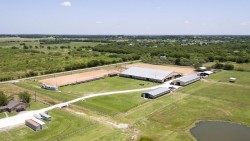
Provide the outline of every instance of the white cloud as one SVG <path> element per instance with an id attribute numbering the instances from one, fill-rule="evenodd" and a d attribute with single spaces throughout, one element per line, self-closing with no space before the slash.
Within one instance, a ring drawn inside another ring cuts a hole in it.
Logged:
<path id="1" fill-rule="evenodd" d="M 190 21 L 189 20 L 185 20 L 184 23 L 186 24 L 190 24 Z"/>
<path id="2" fill-rule="evenodd" d="M 105 22 L 100 21 L 96 21 L 96 24 L 103 24 Z"/>
<path id="3" fill-rule="evenodd" d="M 246 26 L 250 25 L 250 21 L 248 21 L 240 23 L 241 26 Z"/>
<path id="4" fill-rule="evenodd" d="M 67 7 L 70 7 L 71 6 L 71 2 L 67 1 L 63 2 L 62 1 L 61 6 Z"/>

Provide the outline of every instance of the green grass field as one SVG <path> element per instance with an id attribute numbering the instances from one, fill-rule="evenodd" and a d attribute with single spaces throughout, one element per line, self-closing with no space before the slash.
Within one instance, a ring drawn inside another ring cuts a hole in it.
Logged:
<path id="1" fill-rule="evenodd" d="M 90 110 L 100 112 L 104 112 L 114 116 L 113 118 L 118 121 L 130 124 L 141 131 L 141 136 L 142 136 L 149 140 L 161 141 L 172 140 L 186 141 L 192 140 L 189 130 L 193 125 L 196 122 L 200 120 L 220 120 L 233 122 L 248 125 L 250 125 L 250 96 L 249 94 L 250 88 L 246 87 L 245 83 L 249 83 L 250 80 L 245 79 L 242 84 L 240 80 L 238 84 L 225 83 L 222 81 L 213 81 L 218 79 L 218 77 L 224 77 L 230 74 L 234 74 L 241 78 L 247 78 L 245 72 L 229 71 L 223 71 L 210 77 L 207 81 L 194 83 L 170 95 L 161 97 L 157 99 L 141 103 L 140 101 L 134 101 L 139 97 L 139 93 L 125 95 L 109 96 L 89 99 L 81 103 L 82 106 Z M 130 103 L 127 102 L 132 99 L 133 105 L 139 105 L 134 107 L 133 106 L 129 107 Z M 123 112 L 126 107 L 130 110 L 125 110 L 127 112 Z"/>
<path id="2" fill-rule="evenodd" d="M 89 99 L 79 102 L 76 103 L 76 105 L 83 107 L 95 112 L 106 115 L 113 116 L 117 114 L 126 112 L 133 108 L 138 106 L 146 102 L 148 102 L 148 100 L 144 100 L 144 99 L 140 97 L 140 93 L 136 92 L 138 93 L 123 94 L 115 95 L 103 96 Z"/>
<path id="3" fill-rule="evenodd" d="M 236 80 L 235 84 L 238 84 L 248 86 L 250 87 L 250 73 L 248 72 L 231 71 L 223 71 L 223 72 L 215 74 L 210 77 L 209 76 L 209 80 L 214 80 L 216 81 L 229 83 L 229 79 L 230 77 L 234 77 L 238 79 Z"/>
<path id="4" fill-rule="evenodd" d="M 120 123 L 126 123 L 135 129 L 139 130 L 138 135 L 143 138 L 140 140 L 165 141 L 191 141 L 193 140 L 189 131 L 195 123 L 201 120 L 219 120 L 232 122 L 250 126 L 250 88 L 248 87 L 250 82 L 248 73 L 235 71 L 223 71 L 209 77 L 207 80 L 194 83 L 176 91 L 171 94 L 163 96 L 154 100 L 145 100 L 140 97 L 140 92 L 130 93 L 131 94 L 112 95 L 93 98 L 74 104 L 88 110 L 88 114 L 102 117 L 104 116 Z M 129 134 L 122 134 L 120 130 L 105 130 L 108 128 L 98 124 L 97 127 L 90 131 L 85 131 L 90 134 L 79 134 L 73 135 L 65 140 L 90 140 L 94 138 L 93 140 L 112 140 L 111 137 L 117 137 L 118 140 L 127 140 Z M 67 87 L 62 91 L 73 91 L 78 92 L 86 89 L 89 93 L 91 90 L 92 84 L 87 83 L 85 84 Z M 106 79 L 92 82 L 100 85 L 100 88 L 95 88 L 102 91 L 105 84 L 101 84 L 103 82 L 110 82 L 114 86 L 120 78 L 108 78 Z M 81 126 L 86 123 L 83 120 L 80 124 L 76 116 L 71 118 L 73 119 L 67 122 Z M 68 117 L 62 111 L 51 111 L 56 120 L 58 116 Z M 233 74 L 239 79 L 236 83 L 229 83 L 227 78 Z M 43 130 L 40 134 L 55 141 L 56 137 Z M 17 129 L 15 129 L 8 132 L 13 136 L 13 140 L 19 137 L 19 133 Z M 65 131 L 65 134 L 70 133 L 64 130 L 68 124 L 64 124 L 64 121 L 58 118 L 59 122 L 63 123 L 63 125 L 60 130 Z M 28 136 L 25 133 L 25 138 L 20 138 L 28 140 L 34 139 L 33 136 Z M 80 127 L 75 128 L 70 126 L 69 129 L 72 131 L 78 130 Z M 20 131 L 26 133 L 28 129 L 22 127 Z M 112 86 L 106 86 L 105 90 L 112 90 Z M 136 82 L 138 87 L 141 82 Z M 50 131 L 56 134 L 57 135 L 57 131 Z M 121 89 L 118 86 L 113 89 Z M 99 134 L 99 127 L 102 132 Z M 6 139 L 7 137 L 8 134 L 4 134 Z M 132 86 L 125 86 L 128 88 Z M 136 83 L 134 81 L 130 83 Z M 40 135 L 38 137 L 39 140 Z"/>
<path id="5" fill-rule="evenodd" d="M 151 87 L 159 84 L 156 83 L 139 80 L 126 78 L 120 77 L 105 77 L 107 78 L 95 81 L 94 81 L 87 83 L 80 84 L 78 85 L 74 85 L 70 86 L 62 87 L 59 89 L 63 92 L 74 93 L 84 94 L 97 93 L 113 91 L 126 90 L 143 88 L 147 87 Z"/>
<path id="6" fill-rule="evenodd" d="M 25 81 L 17 84 L 18 86 L 26 88 L 30 90 L 35 91 L 41 94 L 57 100 L 60 101 L 67 101 L 81 97 L 87 94 L 89 94 L 105 92 L 113 91 L 126 90 L 134 89 L 151 87 L 152 86 L 158 85 L 158 83 L 154 83 L 145 81 L 138 80 L 125 78 L 119 77 L 107 77 L 104 79 L 98 80 L 86 83 L 71 86 L 67 86 L 59 88 L 60 92 L 55 92 L 47 90 L 46 90 L 40 88 L 41 84 L 37 82 L 31 81 Z M 140 84 L 144 84 L 145 85 L 140 85 Z"/>
<path id="7" fill-rule="evenodd" d="M 105 126 L 98 123 L 89 119 L 72 114 L 69 113 L 61 110 L 54 110 L 49 112 L 49 113 L 52 117 L 52 121 L 46 122 L 45 122 L 47 127 L 46 129 L 36 132 L 29 128 L 25 126 L 23 126 L 13 129 L 2 132 L 0 132 L 1 140 L 2 141 L 8 141 L 23 140 L 27 141 L 42 140 L 67 140 L 72 141 L 85 139 L 84 140 L 119 140 L 125 140 L 128 136 L 128 134 L 124 133 L 122 133 L 122 131 Z M 95 134 L 98 133 L 98 135 Z"/>

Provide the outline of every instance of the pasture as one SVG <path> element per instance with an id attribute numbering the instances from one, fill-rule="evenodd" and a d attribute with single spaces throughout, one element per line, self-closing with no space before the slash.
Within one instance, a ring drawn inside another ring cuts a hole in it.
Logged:
<path id="1" fill-rule="evenodd" d="M 140 80 L 131 79 L 119 77 L 104 77 L 106 78 L 86 83 L 84 83 L 76 85 L 71 85 L 59 88 L 60 92 L 56 92 L 42 89 L 40 88 L 41 84 L 41 83 L 36 82 L 32 81 L 26 81 L 15 84 L 19 86 L 20 86 L 32 91 L 35 91 L 41 95 L 43 95 L 49 97 L 58 101 L 67 101 L 75 99 L 83 96 L 89 94 L 105 92 L 134 89 L 151 87 L 152 86 L 158 85 L 158 83 L 149 82 Z"/>
<path id="2" fill-rule="evenodd" d="M 52 117 L 52 121 L 46 122 L 45 122 L 47 127 L 39 132 L 35 132 L 31 129 L 25 126 L 24 125 L 17 128 L 0 132 L 1 140 L 4 141 L 25 140 L 25 141 L 44 140 L 67 140 L 71 141 L 76 140 L 80 140 L 84 138 L 84 140 L 125 140 L 127 137 L 126 132 L 125 134 L 120 131 L 104 125 L 102 125 L 97 122 L 84 117 L 69 113 L 65 111 L 56 109 L 57 110 L 50 111 L 49 113 Z M 98 132 L 98 135 L 95 134 Z"/>
<path id="3" fill-rule="evenodd" d="M 248 125 L 250 125 L 250 97 L 249 93 L 250 89 L 241 83 L 237 84 L 226 83 L 212 80 L 220 76 L 222 77 L 228 73 L 235 73 L 239 78 L 246 77 L 244 73 L 240 72 L 233 72 L 223 71 L 216 74 L 205 81 L 201 81 L 187 86 L 177 91 L 172 94 L 161 97 L 155 100 L 151 100 L 142 102 L 140 100 L 140 92 L 126 95 L 125 93 L 124 95 L 97 97 L 76 104 L 83 106 L 91 111 L 104 112 L 107 116 L 108 114 L 115 120 L 126 123 L 130 123 L 130 125 L 140 130 L 141 136 L 150 139 L 158 141 L 164 140 L 174 140 L 187 141 L 192 140 L 189 130 L 193 125 L 196 122 L 200 120 L 220 120 L 238 123 Z M 139 106 L 128 106 L 132 103 Z M 246 79 L 245 83 L 250 83 Z M 131 103 L 127 102 L 131 99 Z"/>

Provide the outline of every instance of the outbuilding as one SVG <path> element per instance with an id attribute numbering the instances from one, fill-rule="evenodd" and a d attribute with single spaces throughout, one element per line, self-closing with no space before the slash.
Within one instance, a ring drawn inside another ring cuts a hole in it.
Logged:
<path id="1" fill-rule="evenodd" d="M 149 91 L 141 94 L 141 97 L 152 99 L 154 99 L 163 95 L 167 94 L 171 92 L 171 89 L 170 89 L 166 87 L 162 87 L 152 90 Z"/>
<path id="2" fill-rule="evenodd" d="M 200 72 L 199 75 L 202 76 L 209 76 L 213 74 L 213 72 L 211 71 L 203 71 L 205 72 Z"/>
<path id="3" fill-rule="evenodd" d="M 200 76 L 199 76 L 196 74 L 189 74 L 191 75 L 187 75 L 179 78 L 173 81 L 174 84 L 177 85 L 181 86 L 185 86 L 192 83 L 200 80 Z"/>
<path id="4" fill-rule="evenodd" d="M 51 116 L 45 113 L 39 113 L 43 120 L 45 120 L 50 121 L 51 120 Z"/>
<path id="5" fill-rule="evenodd" d="M 131 67 L 121 73 L 120 76 L 123 77 L 138 79 L 143 80 L 149 81 L 162 83 L 177 77 L 181 75 L 180 74 L 172 71 L 159 70 L 155 69 L 144 68 L 136 67 Z"/>
<path id="6" fill-rule="evenodd" d="M 45 123 L 42 121 L 38 119 L 34 118 L 31 119 L 40 125 L 40 129 L 44 129 L 45 127 Z"/>
<path id="7" fill-rule="evenodd" d="M 44 84 L 40 87 L 47 90 L 58 91 L 58 87 L 57 86 L 53 86 Z"/>
<path id="8" fill-rule="evenodd" d="M 37 131 L 41 130 L 41 125 L 34 121 L 35 120 L 30 119 L 29 120 L 25 120 L 25 125 L 29 127 L 35 131 Z"/>

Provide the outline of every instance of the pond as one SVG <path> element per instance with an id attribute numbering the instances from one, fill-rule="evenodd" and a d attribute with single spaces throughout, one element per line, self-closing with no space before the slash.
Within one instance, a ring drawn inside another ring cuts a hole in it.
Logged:
<path id="1" fill-rule="evenodd" d="M 202 121 L 195 124 L 197 125 L 190 130 L 190 131 L 193 136 L 193 137 L 197 139 L 197 141 L 250 141 L 250 127 L 248 127 L 243 125 L 235 124 L 227 122 L 213 121 Z"/>

